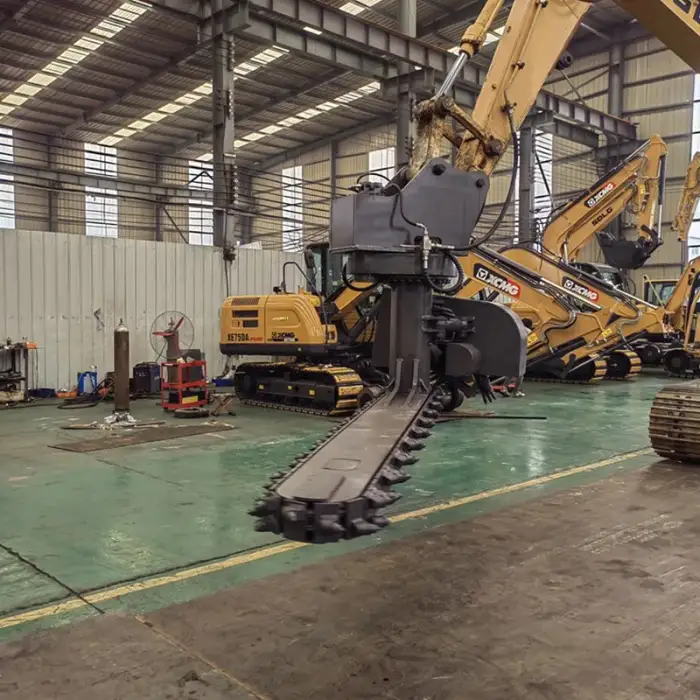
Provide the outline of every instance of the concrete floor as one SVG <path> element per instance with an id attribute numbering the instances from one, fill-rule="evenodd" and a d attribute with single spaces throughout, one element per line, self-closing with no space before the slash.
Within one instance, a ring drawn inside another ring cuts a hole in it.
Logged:
<path id="1" fill-rule="evenodd" d="M 649 404 L 664 378 L 643 376 L 639 381 L 588 387 L 528 384 L 525 399 L 498 401 L 497 412 L 548 416 L 548 421 L 472 420 L 439 426 L 393 511 L 395 522 L 381 536 L 329 547 L 308 547 L 253 533 L 246 510 L 269 473 L 326 431 L 325 419 L 239 408 L 235 431 L 88 454 L 66 453 L 46 446 L 80 436 L 57 427 L 63 422 L 96 417 L 94 412 L 31 408 L 0 412 L 0 636 L 14 641 L 0 647 L 0 688 L 14 697 L 38 697 L 36 683 L 49 680 L 58 697 L 89 697 L 93 684 L 103 687 L 99 697 L 345 698 L 600 697 L 599 674 L 573 693 L 595 662 L 607 667 L 602 649 L 617 650 L 618 636 L 642 634 L 649 615 L 674 628 L 674 612 L 682 609 L 686 628 L 696 623 L 690 606 L 677 601 L 694 590 L 693 577 L 700 574 L 690 547 L 698 483 L 692 471 L 654 467 L 646 435 Z M 613 697 L 662 697 L 638 684 Z M 151 402 L 134 404 L 136 416 L 158 415 Z M 619 671 L 630 659 L 642 656 L 636 652 L 615 662 Z M 669 586 L 679 593 L 657 606 Z M 30 631 L 52 627 L 56 630 L 27 636 Z M 666 564 L 684 567 L 682 577 Z M 59 626 L 92 617 L 81 625 Z"/>

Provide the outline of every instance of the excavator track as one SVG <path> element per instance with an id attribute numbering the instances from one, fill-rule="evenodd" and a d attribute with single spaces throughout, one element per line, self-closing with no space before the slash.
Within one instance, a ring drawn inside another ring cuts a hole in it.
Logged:
<path id="1" fill-rule="evenodd" d="M 273 532 L 291 540 L 319 543 L 333 542 L 374 534 L 390 523 L 380 510 L 401 498 L 391 487 L 411 478 L 403 469 L 417 461 L 416 452 L 423 448 L 442 407 L 444 399 L 440 389 L 424 390 L 416 387 L 409 395 L 398 395 L 386 392 L 364 406 L 342 425 L 333 427 L 327 437 L 317 442 L 311 452 L 300 455 L 287 471 L 278 472 L 266 486 L 266 493 L 248 514 L 258 518 L 255 530 Z"/>
<path id="2" fill-rule="evenodd" d="M 234 373 L 234 389 L 241 404 L 300 413 L 325 416 L 348 416 L 359 408 L 359 395 L 365 386 L 359 374 L 350 368 L 328 364 L 319 365 L 295 362 L 269 362 L 265 363 L 242 363 Z"/>
<path id="3" fill-rule="evenodd" d="M 656 396 L 650 412 L 649 434 L 652 447 L 659 456 L 676 461 L 700 463 L 700 382 L 691 381 L 686 383 L 670 385 L 661 390 Z"/>
<path id="4" fill-rule="evenodd" d="M 639 375 L 642 367 L 642 361 L 640 357 L 636 352 L 629 350 L 614 350 L 606 355 L 608 369 L 604 379 L 608 380 L 619 381 L 634 379 Z"/>
<path id="5" fill-rule="evenodd" d="M 564 378 L 559 378 L 533 374 L 534 375 L 526 374 L 526 381 L 562 384 L 587 385 L 593 385 L 601 383 L 607 372 L 607 361 L 601 357 L 596 355 L 591 357 L 589 361 L 580 364 L 579 367 L 575 368 Z"/>

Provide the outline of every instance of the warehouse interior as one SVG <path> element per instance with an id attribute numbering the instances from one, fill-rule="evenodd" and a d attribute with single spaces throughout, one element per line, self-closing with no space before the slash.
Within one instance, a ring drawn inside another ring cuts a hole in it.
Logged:
<path id="1" fill-rule="evenodd" d="M 658 699 L 696 697 L 699 687 L 698 642 L 700 399 L 700 34 L 700 0 L 382 0 L 0 0 L 0 696 L 16 699 L 373 700 Z"/>

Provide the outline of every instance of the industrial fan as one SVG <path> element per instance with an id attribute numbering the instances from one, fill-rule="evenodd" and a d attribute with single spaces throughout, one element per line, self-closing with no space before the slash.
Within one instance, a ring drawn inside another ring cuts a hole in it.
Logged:
<path id="1" fill-rule="evenodd" d="M 168 361 L 176 361 L 185 356 L 192 345 L 194 338 L 194 328 L 191 320 L 183 313 L 176 311 L 167 311 L 158 315 L 151 325 L 149 334 L 151 346 L 156 354 L 156 361 L 160 361 L 163 357 Z"/>
<path id="2" fill-rule="evenodd" d="M 192 322 L 186 315 L 176 311 L 167 311 L 157 316 L 150 328 L 150 342 L 160 364 L 161 390 L 161 405 L 167 410 L 175 411 L 200 407 L 207 403 L 208 397 L 206 378 L 206 364 L 200 351 L 191 348 L 194 337 L 194 330 Z"/>

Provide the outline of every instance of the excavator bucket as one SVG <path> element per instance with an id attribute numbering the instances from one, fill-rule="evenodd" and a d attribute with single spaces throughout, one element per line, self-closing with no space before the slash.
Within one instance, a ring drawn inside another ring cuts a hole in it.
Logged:
<path id="1" fill-rule="evenodd" d="M 635 241 L 623 239 L 618 239 L 606 232 L 597 233 L 598 242 L 602 251 L 607 264 L 618 269 L 624 270 L 637 269 L 643 266 L 653 253 L 662 243 L 657 233 L 645 227 L 647 236 L 641 236 Z"/>

